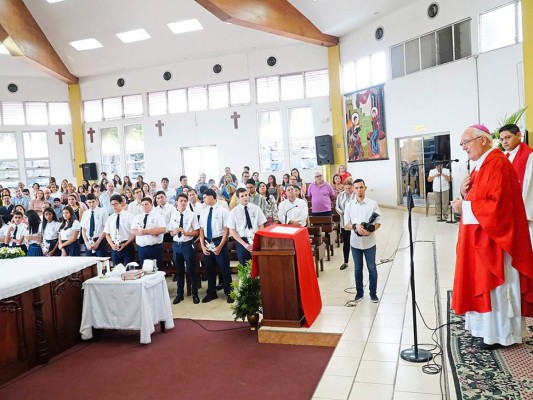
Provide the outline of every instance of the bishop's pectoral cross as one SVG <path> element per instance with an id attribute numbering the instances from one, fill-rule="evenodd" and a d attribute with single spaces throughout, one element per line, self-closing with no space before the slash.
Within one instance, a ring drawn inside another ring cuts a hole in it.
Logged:
<path id="1" fill-rule="evenodd" d="M 240 115 L 236 112 L 234 112 L 232 116 L 229 117 L 232 119 L 233 119 L 234 125 L 234 129 L 238 129 L 238 118 L 240 118 Z"/>
<path id="2" fill-rule="evenodd" d="M 158 129 L 159 136 L 162 136 L 162 128 L 164 125 L 161 120 L 158 120 L 158 121 L 155 125 Z"/>

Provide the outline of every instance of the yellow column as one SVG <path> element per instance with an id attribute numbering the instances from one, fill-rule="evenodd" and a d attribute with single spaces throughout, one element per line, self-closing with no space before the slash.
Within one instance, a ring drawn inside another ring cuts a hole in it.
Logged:
<path id="1" fill-rule="evenodd" d="M 523 53 L 524 75 L 525 103 L 528 108 L 526 111 L 526 126 L 529 131 L 529 146 L 533 148 L 533 27 L 530 22 L 533 21 L 533 2 L 529 0 L 521 2 L 522 12 L 523 40 Z"/>
<path id="2" fill-rule="evenodd" d="M 79 84 L 69 84 L 68 86 L 70 110 L 72 126 L 73 149 L 74 157 L 74 169 L 78 185 L 80 185 L 83 178 L 83 174 L 80 165 L 86 162 L 86 156 L 84 140 L 84 136 L 82 118 L 82 107 L 80 89 Z"/>
<path id="3" fill-rule="evenodd" d="M 331 182 L 331 177 L 338 169 L 339 164 L 346 164 L 346 144 L 344 134 L 343 98 L 341 90 L 341 80 L 340 45 L 328 47 L 328 64 L 329 74 L 330 96 L 331 119 L 333 135 L 334 167 L 334 172 L 327 166 L 323 166 L 323 172 L 326 181 Z"/>

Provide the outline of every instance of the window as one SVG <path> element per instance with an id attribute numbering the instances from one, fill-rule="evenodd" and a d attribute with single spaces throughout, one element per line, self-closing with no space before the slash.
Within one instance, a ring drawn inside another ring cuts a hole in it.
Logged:
<path id="1" fill-rule="evenodd" d="M 117 174 L 122 175 L 120 161 L 120 146 L 118 134 L 118 129 L 114 126 L 109 128 L 104 128 L 100 129 L 102 158 L 102 172 L 106 172 L 109 175 Z"/>
<path id="2" fill-rule="evenodd" d="M 24 155 L 25 159 L 26 183 L 29 186 L 36 182 L 42 185 L 47 185 L 50 175 L 50 164 L 47 139 L 47 133 L 43 131 L 39 131 L 37 132 L 23 132 Z"/>
<path id="3" fill-rule="evenodd" d="M 258 78 L 256 79 L 257 99 L 257 103 L 276 102 L 280 100 L 279 76 L 271 76 L 273 77 Z"/>
<path id="4" fill-rule="evenodd" d="M 522 42 L 522 27 L 521 2 L 513 2 L 508 4 L 487 12 L 480 15 L 480 51 L 485 52 Z"/>
<path id="5" fill-rule="evenodd" d="M 104 120 L 108 120 L 119 119 L 123 117 L 122 108 L 122 101 L 121 97 L 115 97 L 113 98 L 109 98 L 103 99 L 103 112 Z"/>
<path id="6" fill-rule="evenodd" d="M 26 120 L 26 125 L 48 125 L 48 119 L 47 104 L 44 102 L 25 102 Z"/>
<path id="7" fill-rule="evenodd" d="M 304 85 L 303 74 L 293 74 L 289 75 L 281 76 L 280 80 L 281 96 L 282 101 L 288 100 L 303 99 L 304 97 Z"/>
<path id="8" fill-rule="evenodd" d="M 307 72 L 304 74 L 305 78 L 305 97 L 308 98 L 323 96 L 329 96 L 329 74 L 327 69 L 323 70 Z"/>
<path id="9" fill-rule="evenodd" d="M 22 102 L 3 102 L 2 107 L 3 121 L 4 125 L 25 125 L 25 120 L 24 107 Z"/>
<path id="10" fill-rule="evenodd" d="M 197 86 L 188 88 L 188 95 L 189 111 L 195 111 L 206 110 L 208 107 L 208 103 L 207 86 Z"/>
<path id="11" fill-rule="evenodd" d="M 248 80 L 242 80 L 244 81 L 229 82 L 230 96 L 230 103 L 232 106 L 239 105 L 243 105 L 250 104 L 251 97 L 250 94 L 250 84 Z"/>
<path id="12" fill-rule="evenodd" d="M 456 60 L 463 58 L 468 57 L 472 54 L 471 43 L 471 20 L 465 20 L 465 21 L 458 23 L 454 25 L 454 40 L 455 56 L 454 54 Z"/>
<path id="13" fill-rule="evenodd" d="M 97 122 L 103 120 L 102 103 L 101 99 L 98 100 L 84 101 L 84 118 L 85 122 Z"/>
<path id="14" fill-rule="evenodd" d="M 139 93 L 138 95 L 123 96 L 124 118 L 141 117 L 143 116 L 143 110 L 142 97 Z"/>
<path id="15" fill-rule="evenodd" d="M 136 179 L 138 175 L 145 175 L 145 166 L 144 139 L 143 128 L 141 124 L 137 124 L 133 125 L 128 125 L 124 126 L 125 159 L 126 161 L 126 173 L 131 179 Z"/>
<path id="16" fill-rule="evenodd" d="M 405 74 L 405 61 L 404 48 L 404 44 L 400 44 L 391 48 L 391 63 L 392 79 L 406 75 Z"/>
<path id="17" fill-rule="evenodd" d="M 343 89 L 344 93 L 350 93 L 356 90 L 357 86 L 356 77 L 355 62 L 350 62 L 343 65 L 342 71 L 343 81 Z"/>
<path id="18" fill-rule="evenodd" d="M 187 93 L 186 89 L 180 89 L 176 90 L 168 90 L 168 109 L 169 113 L 179 113 L 187 111 Z"/>
<path id="19" fill-rule="evenodd" d="M 373 54 L 370 58 L 372 85 L 375 85 L 383 83 L 386 81 L 387 72 L 386 67 L 386 55 L 384 51 Z"/>
<path id="20" fill-rule="evenodd" d="M 148 99 L 149 115 L 154 116 L 167 114 L 167 98 L 166 91 L 156 92 L 148 93 Z"/>
<path id="21" fill-rule="evenodd" d="M 305 169 L 314 169 L 317 165 L 312 111 L 311 107 L 296 108 L 289 109 L 288 113 L 289 123 L 289 139 L 290 161 L 291 168 L 296 168 L 300 170 Z"/>
<path id="22" fill-rule="evenodd" d="M 224 108 L 229 106 L 229 91 L 227 83 L 223 83 L 219 84 L 208 85 L 208 89 L 209 109 L 215 109 Z"/>
<path id="23" fill-rule="evenodd" d="M 436 35 L 434 31 L 432 33 L 425 35 L 420 38 L 421 54 L 421 69 L 426 69 L 437 65 L 436 44 Z"/>
<path id="24" fill-rule="evenodd" d="M 369 55 L 361 58 L 356 61 L 356 76 L 357 88 L 360 89 L 365 88 L 371 86 L 371 80 L 370 59 Z"/>
<path id="25" fill-rule="evenodd" d="M 278 110 L 274 110 L 270 111 L 264 111 L 258 112 L 259 138 L 259 146 L 260 168 L 261 172 L 281 171 L 284 170 L 284 159 L 283 138 L 281 116 L 281 112 Z"/>
<path id="26" fill-rule="evenodd" d="M 203 146 L 187 147 L 181 148 L 182 162 L 182 171 L 188 178 L 190 182 L 196 182 L 200 174 L 201 173 L 205 173 L 208 179 L 214 178 L 218 182 L 220 173 L 219 166 L 218 151 L 216 145 L 211 145 L 209 146 Z"/>
<path id="27" fill-rule="evenodd" d="M 48 104 L 49 118 L 50 124 L 54 125 L 57 124 L 71 124 L 71 117 L 69 108 L 69 104 L 66 102 L 53 102 Z"/>
<path id="28" fill-rule="evenodd" d="M 453 42 L 452 25 L 443 29 L 437 31 L 437 53 L 438 57 L 437 59 L 439 65 L 450 62 L 454 60 L 453 47 Z"/>
<path id="29" fill-rule="evenodd" d="M 16 187 L 20 177 L 17 152 L 15 132 L 0 132 L 0 148 L 2 149 L 0 153 L 0 184 L 5 188 L 12 188 Z"/>
<path id="30" fill-rule="evenodd" d="M 420 70 L 420 57 L 419 42 L 419 38 L 412 40 L 405 43 L 405 48 L 406 70 L 406 75 Z"/>

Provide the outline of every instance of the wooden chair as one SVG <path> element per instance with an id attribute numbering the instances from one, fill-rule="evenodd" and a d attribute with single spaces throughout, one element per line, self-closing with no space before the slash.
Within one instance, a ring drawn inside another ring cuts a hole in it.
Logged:
<path id="1" fill-rule="evenodd" d="M 324 271 L 324 259 L 327 250 L 326 245 L 323 241 L 322 233 L 322 229 L 319 225 L 314 227 L 308 227 L 308 230 L 311 241 L 311 246 L 314 257 L 315 262 L 315 266 L 317 278 L 319 277 L 319 263 L 320 265 L 320 271 Z"/>
<path id="2" fill-rule="evenodd" d="M 327 260 L 330 261 L 332 255 L 334 257 L 334 248 L 333 244 L 337 241 L 337 229 L 333 221 L 332 216 L 309 216 L 310 226 L 320 226 L 324 235 L 324 241 L 326 245 L 328 250 L 327 255 Z"/>
<path id="3" fill-rule="evenodd" d="M 336 212 L 335 208 L 333 208 L 332 211 L 332 218 L 336 228 L 337 233 L 336 244 L 337 242 L 337 247 L 340 247 L 341 240 L 342 238 L 341 231 L 342 223 L 340 215 Z"/>

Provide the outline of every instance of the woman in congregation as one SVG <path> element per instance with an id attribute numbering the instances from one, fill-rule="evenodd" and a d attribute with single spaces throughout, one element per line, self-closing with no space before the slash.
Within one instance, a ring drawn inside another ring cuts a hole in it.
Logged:
<path id="1" fill-rule="evenodd" d="M 340 175 L 342 183 L 344 184 L 344 183 L 347 178 L 353 176 L 346 170 L 346 166 L 342 164 L 340 164 L 338 170 L 338 175 Z"/>
<path id="2" fill-rule="evenodd" d="M 100 189 L 100 192 L 103 193 L 106 191 L 107 184 L 108 182 L 107 178 L 102 178 L 99 185 Z"/>
<path id="3" fill-rule="evenodd" d="M 68 197 L 68 206 L 70 206 L 75 215 L 77 220 L 80 221 L 83 214 L 83 209 L 80 204 L 76 195 L 71 193 Z"/>
<path id="4" fill-rule="evenodd" d="M 137 183 L 136 181 L 135 186 L 136 188 L 140 188 L 142 189 L 144 184 L 143 177 L 142 175 L 138 175 L 137 178 Z M 148 195 L 148 192 L 145 192 L 145 195 Z"/>
<path id="5" fill-rule="evenodd" d="M 60 226 L 59 231 L 59 242 L 58 247 L 61 251 L 61 256 L 80 256 L 80 245 L 78 240 L 81 228 L 79 223 L 73 210 L 70 206 L 66 206 L 63 210 L 62 214 L 63 218 L 63 221 Z"/>
<path id="6" fill-rule="evenodd" d="M 278 185 L 276 181 L 276 177 L 273 175 L 269 175 L 268 179 L 267 190 L 268 194 L 274 197 L 275 200 L 278 204 L 281 197 L 281 189 L 280 185 Z"/>
<path id="7" fill-rule="evenodd" d="M 40 188 L 40 187 L 39 183 L 35 182 L 32 185 L 32 190 L 31 192 L 34 199 L 35 197 L 37 192 Z"/>
<path id="8" fill-rule="evenodd" d="M 129 204 L 135 200 L 133 196 L 133 194 L 131 188 L 125 188 L 124 191 L 124 196 L 126 200 L 126 204 Z"/>
<path id="9" fill-rule="evenodd" d="M 141 188 L 142 188 L 144 198 L 145 197 L 151 197 L 153 198 L 150 193 L 150 187 L 148 183 L 143 183 Z"/>
<path id="10" fill-rule="evenodd" d="M 129 177 L 130 176 L 124 176 L 122 186 L 123 184 L 123 190 L 126 190 L 128 187 L 130 190 L 133 189 L 133 185 L 134 186 Z"/>
<path id="11" fill-rule="evenodd" d="M 91 187 L 91 193 L 98 197 L 101 195 L 100 186 L 98 183 L 93 183 Z"/>
<path id="12" fill-rule="evenodd" d="M 43 190 L 39 189 L 35 192 L 35 197 L 34 199 L 30 201 L 29 208 L 31 210 L 33 210 L 37 212 L 39 216 L 42 216 L 42 208 L 45 201 L 44 200 L 44 194 Z"/>
<path id="13" fill-rule="evenodd" d="M 224 196 L 225 200 L 229 202 L 231 198 L 231 195 L 228 190 L 229 187 L 232 187 L 236 189 L 236 187 L 233 181 L 233 179 L 231 175 L 225 175 L 223 184 L 221 188 L 222 195 Z"/>
<path id="14" fill-rule="evenodd" d="M 43 256 L 43 252 L 41 247 L 42 239 L 42 233 L 41 220 L 39 216 L 36 211 L 30 209 L 27 213 L 28 223 L 27 230 L 25 235 L 25 239 L 27 243 L 27 256 L 32 257 L 38 257 Z"/>
<path id="15" fill-rule="evenodd" d="M 259 181 L 259 173 L 257 172 L 253 172 L 252 177 L 256 183 L 256 187 L 257 189 L 257 185 Z"/>
<path id="16" fill-rule="evenodd" d="M 25 210 L 24 206 L 20 205 L 16 205 L 13 209 L 13 213 L 17 212 L 17 211 L 22 213 L 23 216 L 22 221 L 23 223 L 27 224 L 28 222 L 26 214 L 26 210 Z"/>
<path id="17" fill-rule="evenodd" d="M 336 193 L 337 194 L 338 194 L 344 191 L 344 187 L 341 176 L 339 174 L 335 174 L 332 178 L 332 186 Z"/>
<path id="18" fill-rule="evenodd" d="M 5 224 L 2 218 L 0 218 L 0 248 L 5 246 L 4 242 L 7 235 L 7 231 L 9 227 L 9 226 L 6 222 Z"/>
<path id="19" fill-rule="evenodd" d="M 56 178 L 54 177 L 49 177 L 49 181 L 47 186 L 49 189 L 52 184 L 53 184 L 57 186 Z"/>
<path id="20" fill-rule="evenodd" d="M 258 187 L 258 192 L 261 196 L 265 197 L 266 203 L 266 212 L 265 217 L 267 218 L 267 222 L 265 223 L 265 227 L 272 225 L 274 221 L 278 220 L 278 212 L 277 201 L 273 194 L 269 193 L 267 186 L 264 182 L 259 182 Z"/>
<path id="21" fill-rule="evenodd" d="M 68 201 L 68 197 L 69 193 L 68 188 L 68 182 L 65 178 L 61 183 L 60 192 L 60 199 L 62 204 L 67 205 Z"/>
<path id="22" fill-rule="evenodd" d="M 42 233 L 44 245 L 44 256 L 59 256 L 58 247 L 58 240 L 60 225 L 61 225 L 54 210 L 50 206 L 44 210 L 43 214 Z"/>
<path id="23" fill-rule="evenodd" d="M 289 184 L 289 178 L 290 178 L 289 174 L 284 174 L 282 180 L 281 187 L 280 202 L 287 199 L 286 190 L 286 189 Z"/>
<path id="24" fill-rule="evenodd" d="M 115 174 L 113 178 L 113 182 L 115 189 L 116 192 L 120 194 L 124 193 L 123 192 L 123 186 L 122 181 L 119 175 Z"/>
<path id="25" fill-rule="evenodd" d="M 301 179 L 299 171 L 297 168 L 293 168 L 291 171 L 291 175 L 296 177 L 296 180 L 301 189 L 301 194 L 304 198 L 307 192 L 306 189 L 306 185 L 302 178 Z"/>
<path id="26" fill-rule="evenodd" d="M 83 179 L 81 185 L 84 189 L 85 194 L 89 193 L 90 191 L 90 186 L 87 180 Z"/>
<path id="27" fill-rule="evenodd" d="M 87 193 L 83 185 L 78 187 L 77 193 L 81 202 L 84 203 L 85 203 L 86 199 L 86 193 Z"/>

